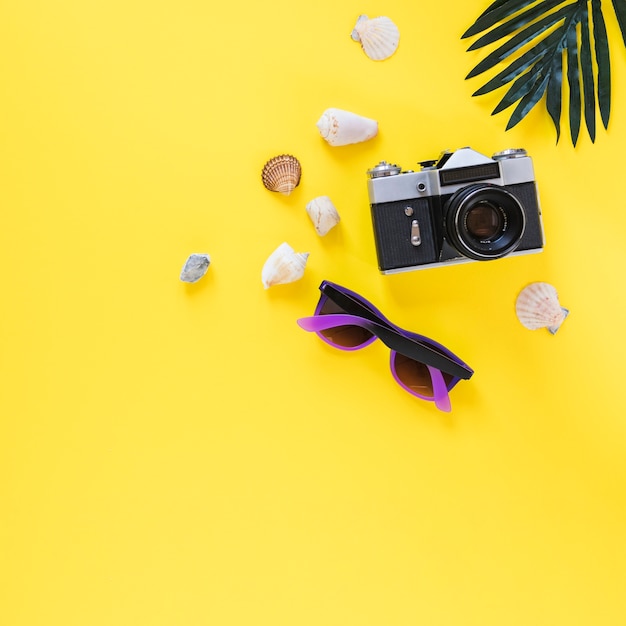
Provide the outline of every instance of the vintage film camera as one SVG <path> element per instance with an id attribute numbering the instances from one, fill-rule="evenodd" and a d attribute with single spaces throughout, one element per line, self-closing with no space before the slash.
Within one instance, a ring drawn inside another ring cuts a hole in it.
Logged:
<path id="1" fill-rule="evenodd" d="M 442 154 L 438 160 L 420 162 L 421 170 L 403 172 L 400 167 L 383 161 L 368 171 L 368 189 L 379 270 L 385 274 L 472 261 L 484 261 L 515 255 L 534 253 L 542 250 L 544 241 L 541 213 L 532 162 L 524 149 L 509 149 L 497 153 L 490 158 L 467 147 Z"/>

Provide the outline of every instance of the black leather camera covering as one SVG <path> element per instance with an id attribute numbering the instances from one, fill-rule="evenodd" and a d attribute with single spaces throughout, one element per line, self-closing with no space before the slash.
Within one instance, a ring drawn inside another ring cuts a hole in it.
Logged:
<path id="1" fill-rule="evenodd" d="M 379 269 L 383 272 L 406 270 L 439 262 L 467 261 L 467 259 L 447 241 L 443 233 L 443 213 L 448 195 L 404 200 L 371 205 L 371 211 L 376 250 Z M 543 237 L 536 185 L 534 181 L 502 187 L 517 197 L 524 210 L 526 221 L 524 233 L 515 252 L 528 250 L 541 249 L 543 245 Z M 421 244 L 415 247 L 411 242 L 411 225 L 414 219 L 418 221 L 421 235 Z"/>

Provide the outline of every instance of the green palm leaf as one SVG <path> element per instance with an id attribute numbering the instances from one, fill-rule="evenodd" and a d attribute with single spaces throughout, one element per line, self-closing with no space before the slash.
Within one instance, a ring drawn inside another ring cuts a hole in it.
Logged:
<path id="1" fill-rule="evenodd" d="M 600 0 L 592 0 L 592 15 L 593 29 L 595 37 L 595 44 L 596 62 L 598 69 L 598 95 L 600 112 L 604 127 L 607 129 L 610 115 L 611 96 L 610 63 L 608 40 L 605 23 L 603 17 Z"/>
<path id="2" fill-rule="evenodd" d="M 612 0 L 613 5 L 614 9 L 622 35 L 625 46 L 626 44 L 626 3 L 622 0 Z"/>
<path id="3" fill-rule="evenodd" d="M 502 45 L 490 54 L 481 62 L 470 71 L 467 78 L 471 78 L 491 68 L 509 56 L 556 24 L 573 11 L 572 8 L 576 11 L 576 3 L 574 2 L 559 10 L 556 15 L 551 14 L 521 30 Z M 484 42 L 483 45 L 496 41 L 490 37 L 483 37 Z M 471 45 L 470 49 L 475 49 Z"/>
<path id="4" fill-rule="evenodd" d="M 506 130 L 508 130 L 514 126 L 534 107 L 545 91 L 549 79 L 549 75 L 543 76 L 541 74 L 534 76 L 534 81 L 531 87 L 526 94 L 522 97 L 512 115 L 507 126 Z"/>
<path id="5" fill-rule="evenodd" d="M 503 23 L 479 39 L 467 49 L 470 50 L 477 49 L 495 41 L 514 32 L 532 20 L 543 15 L 549 10 L 561 4 L 564 0 L 545 0 L 537 5 L 533 6 Z"/>
<path id="6" fill-rule="evenodd" d="M 562 53 L 557 53 L 553 58 L 546 93 L 546 107 L 556 129 L 556 139 L 558 143 L 560 136 L 560 123 L 562 104 Z"/>
<path id="7" fill-rule="evenodd" d="M 589 24 L 588 14 L 586 10 L 581 17 L 581 24 L 580 31 L 581 35 L 580 56 L 580 66 L 582 78 L 583 96 L 585 121 L 588 132 L 592 142 L 595 141 L 596 120 L 595 91 L 595 83 L 592 68 L 592 59 Z"/>
<path id="8" fill-rule="evenodd" d="M 563 74 L 567 77 L 567 86 L 570 135 L 574 146 L 578 140 L 582 117 L 591 140 L 596 141 L 596 110 L 599 109 L 604 128 L 609 124 L 611 98 L 610 61 L 606 27 L 600 0 L 495 0 L 464 34 L 463 38 L 482 34 L 468 49 L 473 50 L 498 45 L 468 73 L 467 80 L 493 69 L 499 64 L 507 65 L 473 93 L 475 97 L 509 85 L 508 89 L 491 114 L 496 114 L 517 103 L 507 125 L 507 130 L 518 124 L 544 96 L 547 110 L 555 127 L 557 143 L 559 139 L 563 95 Z M 611 0 L 625 46 L 626 44 L 626 0 Z"/>
<path id="9" fill-rule="evenodd" d="M 485 94 L 505 85 L 544 57 L 552 47 L 556 40 L 560 39 L 559 33 L 553 33 L 515 60 L 508 66 L 479 89 L 474 92 L 473 96 Z"/>
<path id="10" fill-rule="evenodd" d="M 577 32 L 571 30 L 567 32 L 567 41 L 566 45 L 567 57 L 567 73 L 569 89 L 569 106 L 570 132 L 573 144 L 575 145 L 579 136 L 581 113 L 580 91 L 578 58 L 578 49 L 576 43 Z"/>
<path id="11" fill-rule="evenodd" d="M 471 27 L 464 33 L 463 38 L 469 37 L 483 31 L 521 9 L 529 4 L 528 0 L 495 0 L 485 11 Z"/>

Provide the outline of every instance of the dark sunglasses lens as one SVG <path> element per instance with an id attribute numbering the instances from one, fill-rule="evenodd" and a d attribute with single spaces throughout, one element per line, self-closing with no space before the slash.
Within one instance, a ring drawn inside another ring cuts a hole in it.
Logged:
<path id="1" fill-rule="evenodd" d="M 344 325 L 325 330 L 319 332 L 330 342 L 338 346 L 345 348 L 354 348 L 362 345 L 368 342 L 374 336 L 369 331 L 361 327 L 353 325 Z M 335 314 L 345 314 L 345 311 L 331 300 L 326 298 L 322 304 L 318 314 L 320 315 Z"/>
<path id="2" fill-rule="evenodd" d="M 422 396 L 430 398 L 434 396 L 432 381 L 428 367 L 424 364 L 396 352 L 394 362 L 395 373 L 398 379 L 409 389 Z M 447 373 L 442 372 L 446 386 L 448 388 L 454 376 Z"/>

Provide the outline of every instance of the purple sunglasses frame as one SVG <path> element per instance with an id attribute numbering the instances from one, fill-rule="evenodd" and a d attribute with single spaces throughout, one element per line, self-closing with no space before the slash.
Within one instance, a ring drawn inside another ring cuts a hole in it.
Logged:
<path id="1" fill-rule="evenodd" d="M 421 399 L 434 402 L 440 410 L 448 412 L 452 409 L 448 393 L 461 379 L 468 379 L 474 374 L 472 369 L 443 345 L 425 336 L 405 330 L 389 321 L 373 304 L 355 292 L 325 279 L 320 285 L 321 295 L 313 316 L 297 319 L 298 325 L 305 330 L 316 333 L 323 341 L 335 348 L 347 351 L 354 351 L 368 346 L 378 338 L 391 349 L 390 366 L 393 377 L 404 390 Z M 401 381 L 395 369 L 395 357 L 396 353 L 413 359 L 427 366 L 433 386 L 433 397 L 423 395 L 410 388 Z M 355 325 L 367 329 L 373 336 L 356 347 L 345 347 L 334 343 L 323 335 L 321 331 L 344 325 Z M 321 314 L 321 310 L 328 298 L 347 313 L 337 314 Z M 443 376 L 443 372 L 453 376 L 447 384 Z"/>

